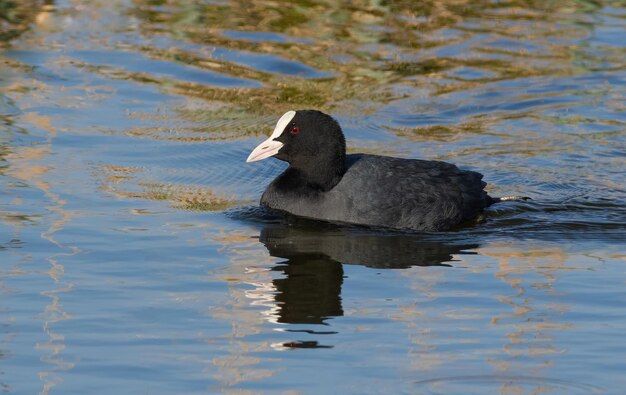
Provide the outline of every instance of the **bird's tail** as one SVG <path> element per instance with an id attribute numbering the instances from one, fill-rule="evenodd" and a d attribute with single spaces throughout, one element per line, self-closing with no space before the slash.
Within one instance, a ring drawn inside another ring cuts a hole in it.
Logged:
<path id="1" fill-rule="evenodd" d="M 509 201 L 520 201 L 533 200 L 529 197 L 523 196 L 507 196 L 503 197 L 493 197 L 491 198 L 493 203 L 492 204 Z"/>

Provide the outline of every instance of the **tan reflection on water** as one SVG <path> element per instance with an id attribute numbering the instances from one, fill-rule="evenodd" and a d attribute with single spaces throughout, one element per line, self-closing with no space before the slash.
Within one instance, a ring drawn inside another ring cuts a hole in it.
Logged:
<path id="1" fill-rule="evenodd" d="M 431 270 L 432 268 L 427 267 L 403 271 L 402 275 L 406 278 L 408 285 L 415 297 L 415 301 L 407 305 L 398 306 L 400 314 L 392 318 L 404 323 L 408 329 L 410 342 L 413 346 L 409 349 L 410 369 L 416 371 L 434 371 L 446 363 L 449 358 L 443 353 L 438 351 L 437 347 L 432 343 L 437 337 L 435 330 L 437 317 L 433 317 L 433 313 L 428 306 L 437 299 L 437 285 L 445 280 L 446 272 L 439 270 Z M 415 270 L 420 271 L 416 275 Z"/>
<path id="2" fill-rule="evenodd" d="M 43 332 L 49 337 L 47 341 L 37 343 L 36 348 L 44 351 L 41 361 L 53 366 L 49 369 L 39 372 L 39 377 L 43 384 L 41 394 L 46 395 L 63 380 L 57 373 L 74 368 L 74 362 L 66 360 L 62 354 L 65 347 L 65 337 L 54 328 L 54 324 L 71 318 L 63 308 L 61 297 L 63 293 L 72 291 L 74 285 L 63 280 L 65 268 L 62 262 L 63 258 L 79 253 L 78 247 L 64 245 L 55 238 L 54 234 L 63 229 L 64 225 L 73 218 L 73 214 L 64 209 L 66 202 L 56 193 L 52 191 L 51 185 L 45 178 L 47 174 L 56 170 L 52 166 L 42 164 L 53 150 L 53 141 L 57 132 L 48 116 L 41 115 L 35 112 L 27 112 L 21 117 L 21 121 L 46 131 L 48 135 L 46 143 L 32 147 L 13 147 L 12 152 L 5 156 L 9 165 L 6 174 L 42 191 L 50 203 L 46 208 L 55 218 L 45 231 L 41 233 L 41 238 L 67 252 L 53 254 L 46 258 L 50 266 L 47 273 L 53 283 L 53 288 L 40 293 L 50 299 L 49 303 L 41 313 L 41 318 L 43 322 Z M 21 225 L 17 223 L 16 229 Z"/>
<path id="3" fill-rule="evenodd" d="M 559 332 L 576 329 L 572 323 L 559 321 L 559 317 L 570 310 L 570 305 L 559 303 L 537 306 L 527 291 L 530 287 L 536 292 L 558 295 L 559 272 L 590 269 L 569 264 L 570 255 L 552 244 L 548 247 L 537 244 L 494 243 L 482 246 L 477 251 L 482 256 L 495 259 L 498 267 L 493 276 L 510 286 L 511 293 L 496 295 L 497 300 L 510 308 L 510 313 L 491 315 L 489 310 L 462 306 L 451 310 L 442 311 L 439 306 L 428 304 L 443 296 L 448 296 L 437 289 L 439 284 L 446 281 L 447 272 L 429 268 L 416 268 L 402 272 L 417 301 L 408 305 L 398 306 L 400 313 L 390 318 L 403 322 L 409 330 L 409 339 L 412 346 L 409 352 L 411 369 L 422 374 L 426 371 L 440 372 L 447 363 L 454 362 L 449 358 L 460 359 L 463 355 L 440 350 L 436 344 L 445 339 L 436 333 L 441 322 L 458 321 L 455 339 L 448 340 L 460 343 L 480 343 L 481 322 L 487 320 L 489 325 L 507 328 L 507 334 L 498 341 L 494 339 L 489 340 L 495 345 L 501 342 L 501 349 L 480 350 L 485 356 L 483 360 L 494 367 L 494 377 L 545 377 L 545 370 L 554 365 L 553 357 L 568 351 L 559 347 L 557 341 Z M 513 382 L 502 383 L 498 394 L 548 393 L 554 389 L 553 383 L 536 383 L 531 390 L 526 382 L 524 387 Z M 479 261 L 471 259 L 465 264 L 462 259 L 453 266 L 463 266 L 453 270 L 465 270 L 476 273 L 491 270 L 482 257 Z M 479 295 L 460 289 L 454 292 L 455 297 L 464 296 L 471 297 Z M 445 383 L 445 375 L 440 382 Z"/>
<path id="4" fill-rule="evenodd" d="M 212 362 L 218 370 L 214 378 L 225 387 L 231 387 L 240 383 L 257 380 L 273 376 L 278 372 L 263 366 L 263 362 L 270 362 L 267 358 L 261 359 L 250 354 L 271 350 L 272 344 L 263 341 L 251 342 L 248 337 L 262 332 L 266 321 L 276 324 L 277 307 L 275 301 L 275 290 L 270 272 L 273 261 L 253 233 L 223 233 L 214 239 L 223 245 L 221 252 L 229 257 L 229 264 L 218 276 L 228 285 L 229 301 L 225 306 L 213 307 L 209 313 L 214 317 L 231 323 L 231 332 L 228 336 L 228 348 L 223 356 L 215 358 Z"/>
<path id="5" fill-rule="evenodd" d="M 510 307 L 511 313 L 491 316 L 491 325 L 503 326 L 511 330 L 506 335 L 502 349 L 507 357 L 492 358 L 488 360 L 495 368 L 497 373 L 515 375 L 522 371 L 527 375 L 542 376 L 546 369 L 554 365 L 552 356 L 567 352 L 556 344 L 559 332 L 575 329 L 572 323 L 561 322 L 557 319 L 570 309 L 569 305 L 557 304 L 536 306 L 531 295 L 527 295 L 529 288 L 542 293 L 558 295 L 559 291 L 556 286 L 559 280 L 559 272 L 565 270 L 588 270 L 568 265 L 568 254 L 553 245 L 549 247 L 525 243 L 507 244 L 495 243 L 479 249 L 482 255 L 495 258 L 499 266 L 494 276 L 511 286 L 511 293 L 497 296 L 500 302 Z M 500 389 L 500 394 L 524 393 L 524 388 L 505 382 Z M 549 384 L 536 384 L 531 393 L 544 393 L 552 390 Z M 523 356 L 532 357 L 531 362 L 522 362 Z"/>

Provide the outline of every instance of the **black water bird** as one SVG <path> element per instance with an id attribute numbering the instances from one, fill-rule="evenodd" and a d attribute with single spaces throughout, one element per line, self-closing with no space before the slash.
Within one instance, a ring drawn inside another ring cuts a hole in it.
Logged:
<path id="1" fill-rule="evenodd" d="M 504 200 L 525 199 L 520 197 L 492 198 L 484 190 L 486 183 L 482 181 L 483 175 L 474 171 L 462 170 L 447 162 L 399 158 L 364 154 L 346 155 L 345 138 L 339 125 L 331 116 L 315 110 L 287 111 L 279 120 L 271 136 L 255 148 L 249 156 L 247 162 L 258 161 L 272 156 L 289 163 L 289 167 L 270 184 L 261 197 L 261 204 L 273 209 L 285 211 L 294 215 L 327 221 L 406 230 L 427 231 L 443 231 L 474 220 L 490 205 Z"/>

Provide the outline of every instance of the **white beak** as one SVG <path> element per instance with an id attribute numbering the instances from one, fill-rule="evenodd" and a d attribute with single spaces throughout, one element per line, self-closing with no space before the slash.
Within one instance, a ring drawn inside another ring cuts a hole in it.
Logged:
<path id="1" fill-rule="evenodd" d="M 283 148 L 283 143 L 276 141 L 271 138 L 269 138 L 255 148 L 247 158 L 246 162 L 252 162 L 262 160 L 277 154 L 282 146 Z"/>
<path id="2" fill-rule="evenodd" d="M 252 162 L 262 160 L 277 154 L 284 144 L 281 142 L 274 140 L 282 134 L 287 126 L 296 115 L 296 111 L 288 111 L 280 118 L 273 132 L 269 138 L 260 144 L 251 152 L 246 161 L 247 162 Z"/>

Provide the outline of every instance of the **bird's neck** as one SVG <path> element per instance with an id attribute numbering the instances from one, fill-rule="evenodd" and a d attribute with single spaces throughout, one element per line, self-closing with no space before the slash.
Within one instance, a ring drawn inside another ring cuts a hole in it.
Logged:
<path id="1" fill-rule="evenodd" d="M 345 155 L 335 157 L 330 160 L 318 161 L 308 161 L 301 163 L 291 163 L 284 175 L 284 180 L 293 187 L 310 189 L 323 192 L 329 191 L 339 183 L 346 171 L 345 160 Z"/>

